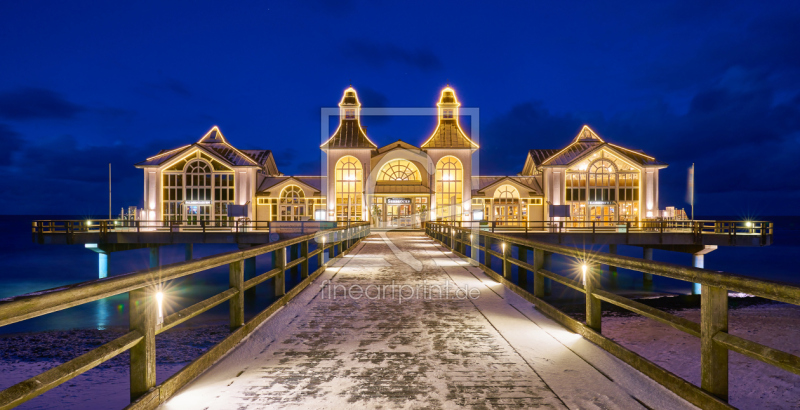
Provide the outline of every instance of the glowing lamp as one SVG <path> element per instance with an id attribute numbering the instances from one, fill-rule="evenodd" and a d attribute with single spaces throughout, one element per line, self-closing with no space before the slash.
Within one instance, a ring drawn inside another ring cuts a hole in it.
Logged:
<path id="1" fill-rule="evenodd" d="M 502 252 L 505 253 L 505 250 L 506 244 L 504 243 L 501 244 Z"/>
<path id="2" fill-rule="evenodd" d="M 163 299 L 164 297 L 163 292 L 159 291 L 155 295 L 157 303 L 158 314 L 157 319 L 157 325 L 162 325 L 163 323 Z"/>
<path id="3" fill-rule="evenodd" d="M 91 226 L 92 224 L 92 222 L 90 221 L 88 221 L 86 222 L 87 226 Z"/>
<path id="4" fill-rule="evenodd" d="M 752 227 L 752 222 L 748 221 L 745 224 L 746 227 L 748 228 Z"/>
<path id="5" fill-rule="evenodd" d="M 586 282 L 586 278 L 588 269 L 588 266 L 585 264 L 583 264 L 582 267 L 582 275 L 583 283 L 585 286 Z"/>

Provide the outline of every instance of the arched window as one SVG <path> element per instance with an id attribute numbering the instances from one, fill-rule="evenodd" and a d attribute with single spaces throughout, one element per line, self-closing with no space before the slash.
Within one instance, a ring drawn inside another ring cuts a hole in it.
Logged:
<path id="1" fill-rule="evenodd" d="M 436 190 L 437 214 L 442 220 L 457 221 L 461 221 L 461 212 L 463 172 L 463 168 L 461 162 L 456 158 L 452 156 L 446 156 L 439 161 L 436 168 Z"/>
<path id="2" fill-rule="evenodd" d="M 293 185 L 288 185 L 282 190 L 280 198 L 280 221 L 300 221 L 306 216 L 305 197 L 303 190 L 297 186 Z"/>
<path id="3" fill-rule="evenodd" d="M 503 185 L 496 190 L 494 195 L 495 203 L 502 204 L 513 204 L 519 202 L 519 194 L 516 188 L 510 185 Z"/>
<path id="4" fill-rule="evenodd" d="M 191 224 L 201 220 L 208 221 L 211 214 L 212 168 L 207 162 L 198 159 L 188 163 L 185 168 L 185 184 L 187 211 L 187 219 Z"/>
<path id="5" fill-rule="evenodd" d="M 420 181 L 420 176 L 417 168 L 411 161 L 400 159 L 390 161 L 383 166 L 378 176 L 378 180 L 383 181 Z"/>
<path id="6" fill-rule="evenodd" d="M 363 181 L 363 172 L 361 164 L 357 159 L 351 156 L 345 156 L 338 161 L 335 168 L 335 182 L 336 210 L 337 220 L 361 220 Z"/>
<path id="7" fill-rule="evenodd" d="M 289 185 L 282 190 L 281 197 L 281 204 L 300 204 L 305 202 L 304 191 L 298 187 L 294 185 Z"/>
<path id="8" fill-rule="evenodd" d="M 600 202 L 616 201 L 616 166 L 611 162 L 607 160 L 600 160 L 590 164 L 588 177 L 589 185 L 589 201 Z"/>

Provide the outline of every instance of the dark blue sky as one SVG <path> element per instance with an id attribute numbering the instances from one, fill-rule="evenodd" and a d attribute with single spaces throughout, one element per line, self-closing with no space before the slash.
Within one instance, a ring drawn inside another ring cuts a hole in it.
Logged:
<path id="1" fill-rule="evenodd" d="M 3 142 L 0 213 L 47 213 L 101 215 L 107 212 L 107 162 L 114 163 L 114 209 L 142 202 L 142 176 L 132 165 L 159 150 L 196 141 L 213 124 L 239 149 L 272 149 L 284 174 L 319 174 L 320 108 L 334 106 L 351 80 L 366 107 L 432 107 L 445 83 L 457 90 L 463 106 L 480 108 L 481 173 L 493 175 L 519 173 L 528 148 L 563 148 L 586 122 L 608 141 L 643 150 L 671 165 L 661 173 L 661 206 L 685 206 L 686 170 L 691 162 L 697 162 L 697 215 L 755 216 L 800 213 L 800 53 L 800 10 L 795 2 L 593 2 L 562 4 L 558 2 L 396 2 L 346 1 L 328 2 L 106 2 L 3 2 L 0 8 L 0 138 Z M 420 145 L 435 124 L 430 116 L 403 119 L 365 118 L 371 138 L 380 145 L 400 139 Z"/>

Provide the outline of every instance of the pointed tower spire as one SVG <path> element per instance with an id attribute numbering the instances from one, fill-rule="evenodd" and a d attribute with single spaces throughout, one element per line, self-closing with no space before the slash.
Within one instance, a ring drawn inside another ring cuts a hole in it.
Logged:
<path id="1" fill-rule="evenodd" d="M 350 85 L 344 92 L 341 100 L 339 104 L 340 110 L 340 120 L 338 128 L 328 140 L 319 147 L 323 149 L 336 148 L 368 148 L 373 149 L 378 147 L 367 137 L 365 130 L 360 124 L 360 114 L 361 104 L 359 100 L 355 89 Z"/>
<path id="2" fill-rule="evenodd" d="M 437 103 L 438 111 L 438 123 L 436 129 L 432 134 L 421 146 L 422 149 L 436 148 L 459 148 L 476 149 L 480 147 L 471 140 L 461 128 L 458 121 L 460 103 L 457 98 L 454 90 L 448 84 L 441 92 L 439 102 Z"/>

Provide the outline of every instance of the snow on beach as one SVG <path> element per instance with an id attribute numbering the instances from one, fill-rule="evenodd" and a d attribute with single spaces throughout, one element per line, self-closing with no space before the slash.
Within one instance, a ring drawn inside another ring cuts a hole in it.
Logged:
<path id="1" fill-rule="evenodd" d="M 126 329 L 113 328 L 103 331 L 91 329 L 83 330 L 53 331 L 0 336 L 0 391 L 26 380 L 102 345 L 124 334 Z M 18 407 L 22 409 L 98 409 L 102 408 L 121 409 L 129 404 L 129 353 L 126 352 Z M 157 337 L 157 383 L 162 382 L 229 334 L 228 325 L 205 325 L 201 326 L 173 329 Z"/>
<path id="2" fill-rule="evenodd" d="M 696 385 L 700 384 L 700 339 L 684 333 L 650 319 L 635 315 L 604 314 L 602 321 L 602 332 L 624 346 Z M 729 402 L 739 409 L 777 409 L 800 408 L 800 376 L 733 352 L 729 352 Z M 800 355 L 800 306 L 772 303 L 744 307 L 729 310 L 729 333 L 796 355 Z M 699 323 L 700 309 L 687 309 L 671 312 L 677 315 Z"/>

